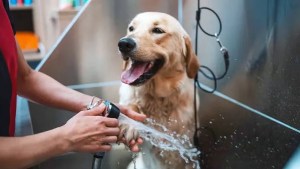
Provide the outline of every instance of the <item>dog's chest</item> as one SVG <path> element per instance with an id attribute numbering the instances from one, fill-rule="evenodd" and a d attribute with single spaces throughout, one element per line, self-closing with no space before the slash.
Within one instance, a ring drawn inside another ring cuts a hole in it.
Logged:
<path id="1" fill-rule="evenodd" d="M 157 98 L 145 95 L 140 95 L 136 101 L 136 102 L 143 113 L 147 115 L 151 119 L 155 120 L 155 122 L 165 126 L 167 128 L 180 134 L 184 133 L 187 134 L 192 127 L 194 123 L 193 116 L 193 103 L 192 98 L 190 98 L 188 94 L 181 95 L 179 94 L 174 95 L 164 98 Z"/>
<path id="2" fill-rule="evenodd" d="M 155 120 L 155 122 L 165 126 L 169 129 L 178 133 L 178 134 L 185 133 L 189 130 L 193 130 L 194 126 L 194 120 L 193 97 L 193 90 L 189 90 L 190 88 L 192 89 L 192 83 L 189 87 L 184 90 L 176 91 L 167 97 L 159 97 L 155 96 L 151 90 L 146 90 L 148 89 L 144 87 L 138 88 L 134 88 L 128 85 L 121 85 L 120 94 L 120 103 L 126 105 L 133 105 L 137 106 L 140 111 L 145 114 L 151 119 Z"/>

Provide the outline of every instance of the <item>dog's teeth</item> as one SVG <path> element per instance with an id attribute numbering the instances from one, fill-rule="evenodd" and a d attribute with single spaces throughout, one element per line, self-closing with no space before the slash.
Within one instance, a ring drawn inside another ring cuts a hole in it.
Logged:
<path id="1" fill-rule="evenodd" d="M 152 62 L 151 62 L 147 65 L 147 69 L 150 69 L 154 64 L 153 60 Z"/>
<path id="2" fill-rule="evenodd" d="M 154 61 L 151 61 L 150 64 L 151 68 L 154 64 Z"/>

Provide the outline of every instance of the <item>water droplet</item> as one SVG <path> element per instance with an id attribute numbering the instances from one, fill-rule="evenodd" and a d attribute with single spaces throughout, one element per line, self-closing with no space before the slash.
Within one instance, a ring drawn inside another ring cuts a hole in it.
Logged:
<path id="1" fill-rule="evenodd" d="M 164 153 L 163 155 L 164 151 L 161 151 L 160 154 L 161 157 L 164 157 Z"/>

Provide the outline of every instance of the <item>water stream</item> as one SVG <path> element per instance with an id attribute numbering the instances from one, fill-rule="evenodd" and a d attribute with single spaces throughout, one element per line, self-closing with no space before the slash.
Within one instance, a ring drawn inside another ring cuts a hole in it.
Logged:
<path id="1" fill-rule="evenodd" d="M 139 134 L 140 137 L 149 142 L 156 147 L 160 148 L 163 154 L 163 151 L 178 151 L 178 152 L 183 159 L 184 159 L 186 163 L 188 163 L 192 162 L 193 164 L 193 168 L 200 169 L 200 166 L 198 160 L 197 162 L 197 158 L 200 153 L 200 151 L 195 148 L 191 143 L 189 139 L 186 135 L 180 135 L 176 133 L 169 130 L 164 126 L 155 122 L 155 121 L 151 119 L 147 119 L 147 125 L 131 119 L 121 113 L 118 119 L 119 119 L 120 124 L 127 124 L 133 126 L 138 130 Z M 159 128 L 159 130 L 156 129 Z M 163 131 L 158 131 L 161 130 Z"/>

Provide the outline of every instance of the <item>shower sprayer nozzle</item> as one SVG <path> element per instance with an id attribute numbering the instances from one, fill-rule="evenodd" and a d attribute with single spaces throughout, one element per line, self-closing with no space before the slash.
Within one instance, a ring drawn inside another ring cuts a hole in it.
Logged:
<path id="1" fill-rule="evenodd" d="M 118 119 L 118 118 L 120 114 L 120 110 L 117 106 L 110 102 L 106 100 L 102 103 L 104 103 L 106 107 L 106 112 L 105 116 L 110 118 L 114 118 Z"/>

